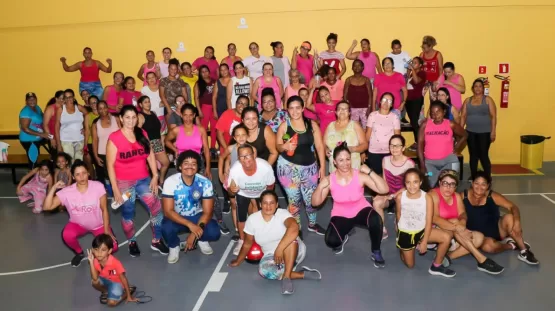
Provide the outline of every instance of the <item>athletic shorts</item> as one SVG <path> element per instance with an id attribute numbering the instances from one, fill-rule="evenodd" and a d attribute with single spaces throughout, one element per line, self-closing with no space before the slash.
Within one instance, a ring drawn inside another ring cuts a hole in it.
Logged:
<path id="1" fill-rule="evenodd" d="M 424 228 L 423 230 L 416 232 L 410 232 L 399 230 L 397 234 L 397 242 L 396 244 L 399 249 L 404 250 L 413 250 L 420 241 L 422 239 L 424 232 Z"/>

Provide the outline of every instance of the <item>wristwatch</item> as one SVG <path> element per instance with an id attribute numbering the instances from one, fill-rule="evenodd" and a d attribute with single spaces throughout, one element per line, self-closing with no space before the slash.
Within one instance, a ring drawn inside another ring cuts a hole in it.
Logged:
<path id="1" fill-rule="evenodd" d="M 369 166 L 369 170 L 368 175 L 370 176 L 373 171 Z"/>
<path id="2" fill-rule="evenodd" d="M 200 222 L 198 226 L 202 229 L 206 228 L 205 227 L 205 225 L 202 221 L 201 224 Z"/>

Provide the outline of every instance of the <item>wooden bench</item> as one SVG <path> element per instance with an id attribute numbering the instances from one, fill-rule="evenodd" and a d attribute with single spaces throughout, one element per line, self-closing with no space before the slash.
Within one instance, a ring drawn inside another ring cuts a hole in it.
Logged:
<path id="1" fill-rule="evenodd" d="M 0 162 L 0 168 L 7 168 L 11 169 L 12 175 L 12 180 L 13 184 L 18 184 L 18 181 L 16 177 L 16 168 L 28 168 L 28 159 L 26 154 L 15 154 L 8 156 L 8 162 Z M 49 160 L 49 154 L 41 154 L 36 162 L 38 163 L 43 160 Z"/>
<path id="2" fill-rule="evenodd" d="M 404 153 L 404 155 L 410 158 L 414 161 L 416 165 L 419 165 L 418 153 L 415 151 L 409 151 L 407 148 Z M 460 180 L 463 180 L 463 170 L 464 156 L 461 154 L 457 154 L 457 157 L 459 161 L 460 167 L 460 172 L 459 176 Z"/>

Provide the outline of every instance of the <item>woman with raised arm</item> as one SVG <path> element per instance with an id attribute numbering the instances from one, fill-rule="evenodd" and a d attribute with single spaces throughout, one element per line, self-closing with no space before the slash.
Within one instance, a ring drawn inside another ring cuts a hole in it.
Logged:
<path id="1" fill-rule="evenodd" d="M 383 72 L 382 67 L 380 64 L 380 59 L 377 53 L 371 51 L 371 45 L 369 39 L 361 39 L 361 51 L 353 52 L 357 44 L 357 40 L 354 40 L 346 55 L 347 59 L 352 60 L 358 60 L 362 61 L 364 65 L 362 75 L 370 79 L 372 85 L 376 75 Z"/>
<path id="2" fill-rule="evenodd" d="M 99 75 L 99 71 L 102 71 L 106 73 L 111 73 L 112 69 L 112 61 L 110 58 L 106 59 L 108 66 L 106 66 L 101 62 L 92 58 L 93 54 L 92 49 L 88 47 L 84 47 L 83 54 L 84 60 L 76 63 L 70 66 L 67 65 L 65 56 L 60 58 L 64 71 L 69 72 L 81 71 L 81 77 L 79 87 L 79 93 L 83 90 L 88 90 L 90 94 L 95 95 L 99 98 L 102 98 L 103 90 Z"/>

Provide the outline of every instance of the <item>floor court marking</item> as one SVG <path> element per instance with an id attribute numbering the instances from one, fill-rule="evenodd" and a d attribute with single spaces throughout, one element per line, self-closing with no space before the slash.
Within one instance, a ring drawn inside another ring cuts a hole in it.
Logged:
<path id="1" fill-rule="evenodd" d="M 201 307 L 209 292 L 220 292 L 221 289 L 227 277 L 228 273 L 226 272 L 220 272 L 220 271 L 230 252 L 235 242 L 234 241 L 230 241 L 223 255 L 211 276 L 208 282 L 203 291 L 199 297 L 192 311 L 199 311 Z"/>
<path id="2" fill-rule="evenodd" d="M 61 267 L 68 266 L 72 263 L 70 262 L 60 264 L 46 267 L 34 269 L 18 271 L 10 272 L 0 273 L 0 276 L 6 276 L 23 274 L 37 272 L 53 269 Z M 137 236 L 141 234 L 150 224 L 150 220 L 149 220 L 136 232 L 135 236 Z M 129 243 L 129 239 L 117 245 L 120 248 Z M 83 261 L 87 260 L 86 256 L 83 260 Z"/>
<path id="3" fill-rule="evenodd" d="M 555 204 L 555 200 L 554 200 L 550 198 L 545 194 L 541 194 L 542 197 L 554 204 Z"/>

